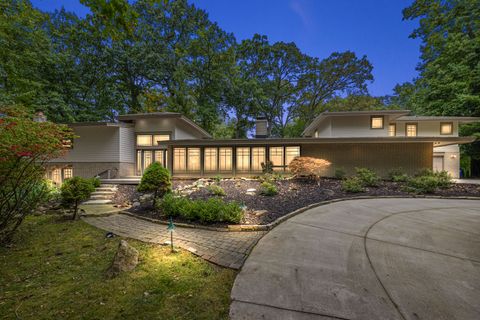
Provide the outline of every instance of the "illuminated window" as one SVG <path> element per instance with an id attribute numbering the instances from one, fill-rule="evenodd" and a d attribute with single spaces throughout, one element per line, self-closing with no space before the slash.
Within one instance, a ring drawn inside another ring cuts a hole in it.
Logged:
<path id="1" fill-rule="evenodd" d="M 153 160 L 153 158 L 152 151 L 144 151 L 144 161 L 143 168 L 145 169 L 152 164 Z"/>
<path id="2" fill-rule="evenodd" d="M 452 135 L 453 133 L 453 123 L 441 123 L 440 128 L 440 134 L 443 135 Z"/>
<path id="3" fill-rule="evenodd" d="M 60 185 L 61 183 L 61 170 L 58 168 L 56 168 L 52 170 L 52 180 L 55 184 Z"/>
<path id="4" fill-rule="evenodd" d="M 200 171 L 200 148 L 188 148 L 188 162 L 187 160 L 188 166 L 188 171 Z"/>
<path id="5" fill-rule="evenodd" d="M 231 171 L 232 169 L 232 148 L 219 148 L 219 170 L 222 171 Z"/>
<path id="6" fill-rule="evenodd" d="M 396 136 L 396 125 L 394 124 L 389 124 L 388 131 L 388 135 L 391 136 Z"/>
<path id="7" fill-rule="evenodd" d="M 64 168 L 63 171 L 63 180 L 68 179 L 73 177 L 73 168 Z"/>
<path id="8" fill-rule="evenodd" d="M 163 150 L 157 150 L 155 151 L 154 152 L 155 162 L 157 162 L 161 164 L 161 165 L 165 167 L 164 159 L 164 155 L 165 151 Z"/>
<path id="9" fill-rule="evenodd" d="M 140 146 L 152 146 L 152 136 L 150 135 L 137 135 L 137 145 Z"/>
<path id="10" fill-rule="evenodd" d="M 284 165 L 284 148 L 282 147 L 270 147 L 269 150 L 269 157 L 274 167 L 283 167 Z M 277 170 L 280 168 L 273 168 Z"/>
<path id="11" fill-rule="evenodd" d="M 285 150 L 286 156 L 285 162 L 286 161 L 285 165 L 288 166 L 293 159 L 300 156 L 300 147 L 298 146 L 293 146 L 289 147 L 286 147 L 286 152 Z"/>
<path id="12" fill-rule="evenodd" d="M 236 149 L 236 167 L 238 171 L 249 171 L 250 163 L 250 149 L 247 147 L 240 147 Z"/>
<path id="13" fill-rule="evenodd" d="M 253 147 L 252 150 L 252 171 L 261 171 L 262 169 L 261 163 L 265 163 L 266 161 L 266 151 L 264 147 Z"/>
<path id="14" fill-rule="evenodd" d="M 372 116 L 371 119 L 371 129 L 383 129 L 384 125 L 383 123 L 384 119 L 384 117 L 382 116 Z"/>
<path id="15" fill-rule="evenodd" d="M 138 150 L 137 153 L 137 174 L 140 175 L 142 174 L 142 151 Z"/>
<path id="16" fill-rule="evenodd" d="M 153 135 L 153 145 L 157 145 L 159 143 L 157 142 L 166 141 L 170 140 L 170 135 L 166 134 L 162 134 L 160 135 Z"/>
<path id="17" fill-rule="evenodd" d="M 205 148 L 204 151 L 204 170 L 209 172 L 216 171 L 217 171 L 217 149 L 215 148 Z"/>
<path id="18" fill-rule="evenodd" d="M 406 124 L 406 136 L 411 137 L 416 137 L 417 135 L 417 124 Z"/>
<path id="19" fill-rule="evenodd" d="M 176 171 L 185 171 L 186 169 L 186 149 L 184 148 L 174 148 L 173 155 L 173 170 Z"/>
<path id="20" fill-rule="evenodd" d="M 63 141 L 62 139 L 62 144 L 64 148 L 68 149 L 72 149 L 73 147 L 73 143 L 72 139 L 64 139 Z"/>

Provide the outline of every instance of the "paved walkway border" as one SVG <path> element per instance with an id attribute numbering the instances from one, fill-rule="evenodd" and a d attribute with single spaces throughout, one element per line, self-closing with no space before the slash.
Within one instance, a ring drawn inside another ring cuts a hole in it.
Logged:
<path id="1" fill-rule="evenodd" d="M 193 228 L 221 232 L 241 232 L 264 231 L 269 231 L 284 221 L 310 209 L 329 204 L 344 201 L 368 199 L 387 199 L 391 198 L 396 199 L 442 199 L 465 200 L 480 200 L 480 197 L 464 196 L 453 196 L 449 197 L 443 196 L 415 195 L 410 196 L 362 196 L 342 198 L 333 199 L 311 204 L 293 211 L 267 224 L 263 225 L 258 224 L 254 225 L 241 224 L 235 225 L 228 225 L 224 228 L 218 227 L 211 227 L 202 225 L 198 225 L 186 223 L 175 223 L 176 225 L 187 228 Z M 118 213 L 159 224 L 168 225 L 169 222 L 165 220 L 155 219 L 123 210 Z"/>

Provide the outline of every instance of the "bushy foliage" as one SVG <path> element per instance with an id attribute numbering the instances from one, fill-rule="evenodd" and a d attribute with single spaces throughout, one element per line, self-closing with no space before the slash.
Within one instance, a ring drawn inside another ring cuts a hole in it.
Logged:
<path id="1" fill-rule="evenodd" d="M 451 178 L 446 171 L 434 172 L 429 169 L 425 169 L 420 172 L 412 178 L 408 180 L 406 188 L 407 191 L 415 193 L 432 193 L 439 189 L 444 189 L 449 187 L 452 183 Z"/>
<path id="2" fill-rule="evenodd" d="M 93 186 L 96 188 L 100 187 L 101 183 L 100 178 L 96 177 L 92 177 L 94 178 L 90 178 L 90 180 Z"/>
<path id="3" fill-rule="evenodd" d="M 171 192 L 172 188 L 171 176 L 169 171 L 158 162 L 153 163 L 147 167 L 137 188 L 139 192 L 154 192 L 153 201 L 153 206 L 155 206 L 155 203 L 158 197 L 162 197 L 167 193 Z"/>
<path id="4" fill-rule="evenodd" d="M 356 172 L 356 176 L 359 179 L 363 186 L 371 187 L 375 187 L 378 186 L 379 180 L 380 180 L 377 174 L 373 171 L 369 169 L 365 168 L 355 168 Z"/>
<path id="5" fill-rule="evenodd" d="M 335 172 L 334 174 L 335 178 L 340 179 L 344 179 L 346 177 L 346 173 L 344 169 L 342 168 L 337 168 L 336 170 L 335 168 Z"/>
<path id="6" fill-rule="evenodd" d="M 211 185 L 209 186 L 208 187 L 208 191 L 212 194 L 218 196 L 225 196 L 226 194 L 223 188 L 218 185 Z"/>
<path id="7" fill-rule="evenodd" d="M 181 217 L 187 220 L 194 221 L 199 221 L 203 223 L 221 222 L 232 223 L 239 223 L 243 217 L 243 211 L 238 203 L 234 202 L 226 202 L 219 198 L 210 198 L 206 200 L 192 200 L 185 197 L 175 195 L 171 193 L 164 196 L 164 197 L 157 205 L 157 209 L 161 210 L 164 215 L 170 217 Z"/>
<path id="8" fill-rule="evenodd" d="M 78 206 L 82 201 L 87 200 L 95 189 L 91 179 L 87 179 L 80 177 L 76 176 L 69 179 L 65 180 L 61 187 L 61 198 L 63 204 L 73 208 L 73 214 L 72 219 L 74 220 L 77 218 Z"/>
<path id="9" fill-rule="evenodd" d="M 278 191 L 276 186 L 272 183 L 265 181 L 261 183 L 260 188 L 260 194 L 266 196 L 273 196 L 278 194 Z"/>
<path id="10" fill-rule="evenodd" d="M 393 169 L 388 172 L 388 179 L 394 182 L 406 182 L 409 178 L 409 177 L 404 171 L 402 168 L 397 168 Z"/>
<path id="11" fill-rule="evenodd" d="M 332 164 L 327 160 L 310 157 L 297 157 L 289 163 L 289 168 L 291 173 L 296 176 L 305 176 L 314 179 L 318 179 L 324 174 L 326 169 Z"/>
<path id="12" fill-rule="evenodd" d="M 342 185 L 342 190 L 343 190 L 350 193 L 356 193 L 363 192 L 365 191 L 363 183 L 358 177 L 354 176 L 343 180 Z"/>
<path id="13" fill-rule="evenodd" d="M 264 163 L 264 162 L 261 163 L 262 171 L 263 174 L 272 174 L 273 172 L 273 163 L 272 161 L 268 161 Z"/>
<path id="14" fill-rule="evenodd" d="M 15 231 L 25 217 L 39 205 L 48 200 L 48 186 L 44 180 L 45 171 L 44 164 L 51 159 L 62 156 L 64 152 L 63 141 L 73 136 L 70 130 L 64 126 L 60 126 L 49 122 L 39 123 L 24 117 L 6 116 L 0 119 L 0 243 L 8 242 Z M 5 108 L 2 112 L 7 112 Z"/>

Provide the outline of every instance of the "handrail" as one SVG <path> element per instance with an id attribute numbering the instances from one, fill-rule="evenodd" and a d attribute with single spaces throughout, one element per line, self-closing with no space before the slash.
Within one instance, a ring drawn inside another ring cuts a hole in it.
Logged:
<path id="1" fill-rule="evenodd" d="M 110 179 L 115 178 L 117 177 L 118 169 L 116 168 L 109 168 L 97 174 L 95 177 L 99 178 Z M 106 173 L 106 177 L 104 176 Z"/>

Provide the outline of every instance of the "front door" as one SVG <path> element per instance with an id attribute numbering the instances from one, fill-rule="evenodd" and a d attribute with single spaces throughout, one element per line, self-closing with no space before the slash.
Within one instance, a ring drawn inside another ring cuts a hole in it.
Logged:
<path id="1" fill-rule="evenodd" d="M 166 162 L 167 151 L 165 150 L 137 150 L 137 175 L 141 176 L 146 168 L 151 164 L 154 162 L 158 162 L 163 166 L 165 166 Z"/>
<path id="2" fill-rule="evenodd" d="M 444 170 L 444 157 L 442 156 L 434 156 L 433 159 L 433 171 L 435 172 L 439 172 Z"/>

